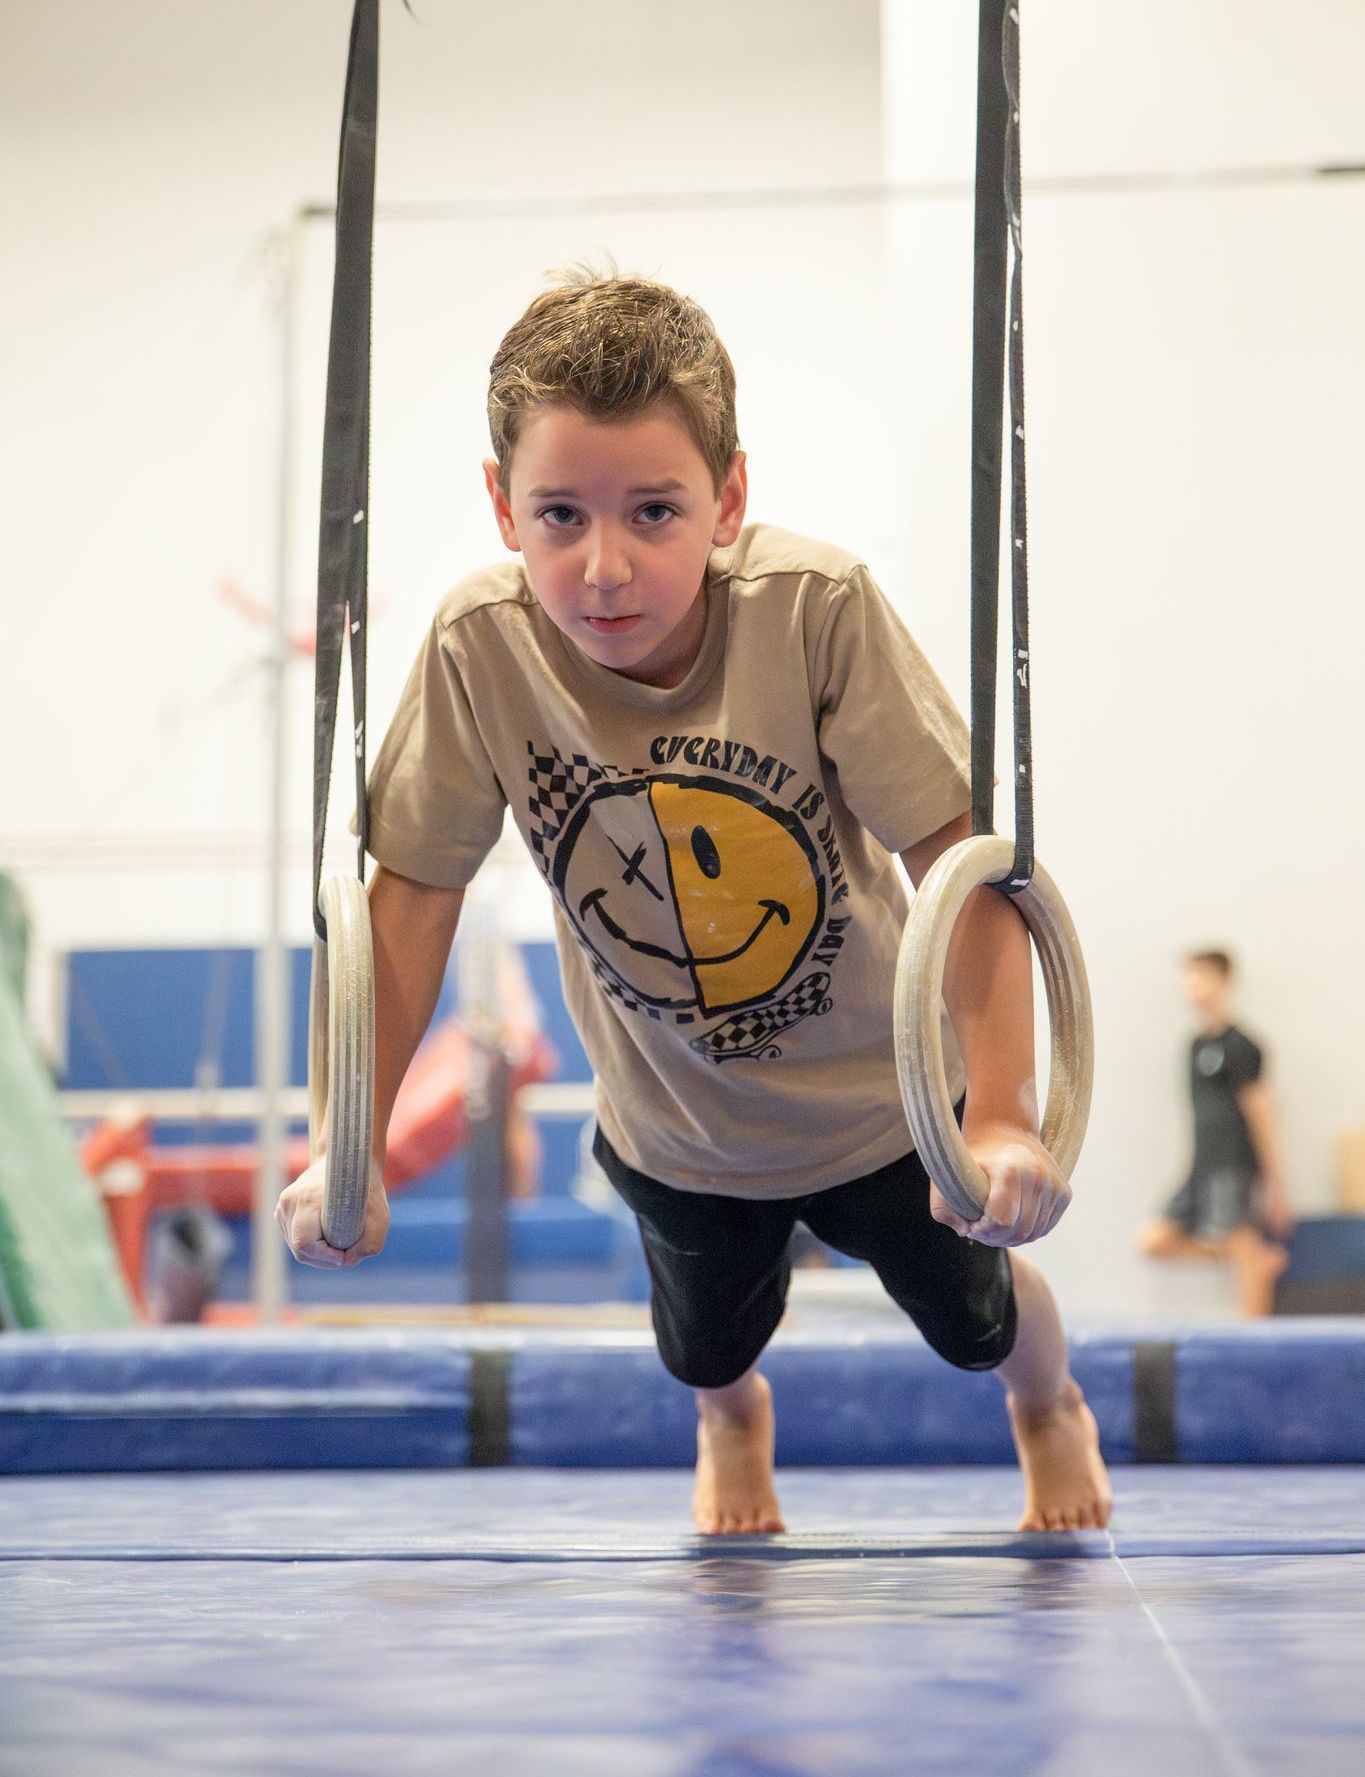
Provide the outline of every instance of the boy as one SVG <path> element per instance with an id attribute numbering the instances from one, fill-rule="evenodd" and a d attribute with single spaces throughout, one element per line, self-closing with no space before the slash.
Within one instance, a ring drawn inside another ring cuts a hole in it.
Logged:
<path id="1" fill-rule="evenodd" d="M 1185 993 L 1200 1026 L 1190 1048 L 1189 1074 L 1194 1130 L 1194 1155 L 1189 1175 L 1171 1199 L 1162 1216 L 1141 1231 L 1138 1242 L 1146 1256 L 1161 1260 L 1226 1257 L 1234 1264 L 1241 1312 L 1250 1319 L 1273 1313 L 1275 1284 L 1288 1259 L 1282 1242 L 1293 1228 L 1288 1192 L 1278 1159 L 1273 1109 L 1263 1076 L 1263 1050 L 1231 1022 L 1231 995 L 1234 970 L 1230 956 L 1220 949 L 1191 953 L 1185 960 Z"/>
<path id="2" fill-rule="evenodd" d="M 486 484 L 503 543 L 524 559 L 471 575 L 442 604 L 375 765 L 370 795 L 378 1057 L 376 1142 L 431 1009 L 467 882 L 499 833 L 507 805 L 551 889 L 565 993 L 597 1078 L 597 1158 L 638 1219 L 652 1278 L 652 1315 L 664 1363 L 697 1393 L 699 1420 L 694 1520 L 703 1533 L 779 1531 L 770 1391 L 755 1365 L 783 1312 L 794 1221 L 876 1268 L 887 1290 L 953 1364 L 1000 1369 L 1027 1488 L 1021 1529 L 1103 1526 L 1111 1501 L 1093 1419 L 1072 1379 L 1055 1304 L 1038 1272 L 1006 1251 L 1049 1232 L 1071 1195 L 1037 1139 L 1029 937 L 1013 906 L 993 891 L 977 893 L 960 920 L 946 971 L 947 1051 L 967 1139 L 993 1187 L 985 1215 L 969 1229 L 936 1195 L 910 1146 L 895 1075 L 890 992 L 907 901 L 893 852 L 915 880 L 970 828 L 968 746 L 962 720 L 861 562 L 840 550 L 745 520 L 747 470 L 734 425 L 734 369 L 707 316 L 691 301 L 651 281 L 586 276 L 545 291 L 504 338 L 491 366 Z M 282 1194 L 278 1221 L 296 1257 L 318 1265 L 350 1265 L 382 1246 L 388 1216 L 376 1168 L 364 1233 L 344 1255 L 321 1241 L 318 1165 Z"/>

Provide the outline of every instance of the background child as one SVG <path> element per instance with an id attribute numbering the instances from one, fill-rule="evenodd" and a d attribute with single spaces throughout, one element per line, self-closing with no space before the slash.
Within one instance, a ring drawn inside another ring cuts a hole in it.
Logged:
<path id="1" fill-rule="evenodd" d="M 1232 1022 L 1233 961 L 1224 950 L 1208 950 L 1189 954 L 1185 964 L 1185 992 L 1200 1027 L 1190 1046 L 1189 1073 L 1195 1151 L 1189 1173 L 1160 1218 L 1142 1230 L 1139 1243 L 1146 1256 L 1161 1260 L 1226 1257 L 1235 1265 L 1240 1307 L 1248 1318 L 1273 1312 L 1275 1283 L 1288 1259 L 1283 1243 L 1293 1227 L 1288 1192 L 1279 1162 L 1273 1105 L 1263 1078 L 1264 1050 Z"/>
<path id="2" fill-rule="evenodd" d="M 651 1273 L 654 1328 L 666 1366 L 698 1392 L 697 1524 L 704 1532 L 779 1530 L 771 1395 L 755 1364 L 783 1314 L 795 1221 L 876 1268 L 889 1293 L 952 1364 L 1001 1373 L 1026 1483 L 1024 1529 L 1103 1525 L 1111 1502 L 1093 1418 L 1070 1374 L 1057 1308 L 1039 1273 L 1004 1249 L 1044 1236 L 1065 1211 L 1071 1192 L 1037 1139 L 1029 936 L 1012 904 L 991 890 L 973 895 L 958 924 L 945 973 L 945 1054 L 966 1137 L 991 1186 L 985 1213 L 969 1229 L 933 1191 L 907 1134 L 896 1078 L 890 994 L 908 897 L 894 854 L 915 881 L 971 827 L 967 733 L 941 685 L 858 557 L 766 525 L 744 525 L 748 477 L 735 426 L 733 367 L 706 314 L 676 291 L 641 279 L 575 277 L 540 295 L 502 341 L 491 368 L 486 484 L 501 539 L 519 559 L 474 573 L 443 600 L 374 767 L 370 797 L 377 1010 L 377 1133 L 429 1017 L 466 888 L 511 812 L 552 893 L 565 997 L 595 1071 L 599 1162 L 638 1220 Z M 282 1194 L 278 1221 L 296 1257 L 320 1265 L 353 1264 L 382 1245 L 388 1216 L 377 1171 L 362 1239 L 343 1254 L 321 1240 L 318 1165 Z"/>

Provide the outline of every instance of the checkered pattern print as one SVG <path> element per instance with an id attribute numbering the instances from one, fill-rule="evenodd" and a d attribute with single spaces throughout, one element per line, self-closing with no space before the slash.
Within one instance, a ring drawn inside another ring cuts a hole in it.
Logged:
<path id="1" fill-rule="evenodd" d="M 591 760 L 585 755 L 574 753 L 566 759 L 555 747 L 547 754 L 539 753 L 534 742 L 528 741 L 529 769 L 529 840 L 545 875 L 550 875 L 553 843 L 561 831 L 570 812 L 590 789 L 603 780 L 618 781 L 645 775 L 646 767 L 634 767 L 630 771 Z"/>
<path id="2" fill-rule="evenodd" d="M 581 950 L 583 949 L 596 980 L 608 997 L 618 999 L 626 1010 L 644 1012 L 650 1019 L 659 1022 L 661 1015 L 658 1009 L 635 998 L 609 970 L 581 935 L 575 931 Z"/>
<path id="3" fill-rule="evenodd" d="M 736 1057 L 772 1058 L 780 1055 L 780 1050 L 770 1039 L 811 1015 L 821 1015 L 829 1010 L 831 1002 L 826 996 L 830 981 L 829 973 L 821 971 L 806 977 L 793 991 L 778 1002 L 739 1015 L 713 1030 L 692 1040 L 689 1047 L 716 1064 Z"/>
<path id="4" fill-rule="evenodd" d="M 537 753 L 534 742 L 527 742 L 530 761 L 529 774 L 530 842 L 545 874 L 551 873 L 550 851 L 570 812 L 588 790 L 608 775 L 608 769 L 580 754 L 573 754 L 567 760 L 555 748 L 547 755 Z"/>

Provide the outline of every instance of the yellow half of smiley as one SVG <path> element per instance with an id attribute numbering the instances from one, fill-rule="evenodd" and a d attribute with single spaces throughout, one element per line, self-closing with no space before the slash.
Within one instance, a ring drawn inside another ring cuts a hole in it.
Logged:
<path id="1" fill-rule="evenodd" d="M 759 999 L 779 987 L 803 952 L 819 920 L 820 886 L 810 856 L 792 833 L 764 810 L 723 791 L 656 782 L 650 788 L 651 806 L 666 845 L 680 923 L 696 977 L 702 1010 L 713 1011 Z"/>

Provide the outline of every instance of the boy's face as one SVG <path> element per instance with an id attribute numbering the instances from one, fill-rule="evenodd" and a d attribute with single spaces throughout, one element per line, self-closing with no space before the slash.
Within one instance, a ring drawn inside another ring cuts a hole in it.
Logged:
<path id="1" fill-rule="evenodd" d="M 1189 1005 L 1204 1016 L 1221 1013 L 1227 999 L 1228 981 L 1221 971 L 1210 964 L 1199 962 L 1188 962 L 1184 969 L 1185 996 Z"/>
<path id="2" fill-rule="evenodd" d="M 544 406 L 527 416 L 515 449 L 509 500 L 492 457 L 483 466 L 500 533 L 509 549 L 523 553 L 530 586 L 554 624 L 589 657 L 629 678 L 660 686 L 678 685 L 694 662 L 707 621 L 703 589 L 709 551 L 735 542 L 743 522 L 747 493 L 743 452 L 737 452 L 718 498 L 704 458 L 674 410 L 662 402 L 630 421 L 606 423 L 561 406 Z"/>

